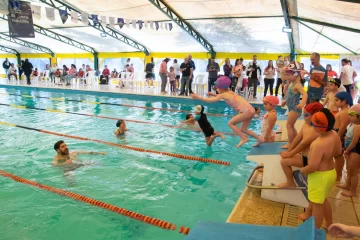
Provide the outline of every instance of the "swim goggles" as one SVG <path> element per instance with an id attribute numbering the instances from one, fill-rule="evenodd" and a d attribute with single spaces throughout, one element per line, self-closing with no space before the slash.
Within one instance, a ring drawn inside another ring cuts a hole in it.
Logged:
<path id="1" fill-rule="evenodd" d="M 352 111 L 348 110 L 348 115 L 353 116 L 360 115 L 360 113 L 356 112 L 357 111 Z"/>
<path id="2" fill-rule="evenodd" d="M 312 121 L 310 122 L 310 126 L 312 126 L 318 128 L 323 128 L 328 129 L 329 128 L 333 128 L 333 126 L 322 126 L 314 125 Z"/>
<path id="3" fill-rule="evenodd" d="M 303 113 L 304 118 L 305 117 L 308 117 L 312 115 L 309 113 Z"/>

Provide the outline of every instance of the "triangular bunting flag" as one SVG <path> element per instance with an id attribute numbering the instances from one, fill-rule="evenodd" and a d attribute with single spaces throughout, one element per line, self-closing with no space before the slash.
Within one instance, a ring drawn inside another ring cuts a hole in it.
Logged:
<path id="1" fill-rule="evenodd" d="M 172 23 L 169 23 L 169 29 L 170 31 L 174 28 L 173 27 Z"/>
<path id="2" fill-rule="evenodd" d="M 15 10 L 21 10 L 20 4 L 19 1 L 15 0 L 9 0 L 10 7 Z"/>
<path id="3" fill-rule="evenodd" d="M 144 27 L 147 28 L 148 28 L 149 21 L 148 23 L 148 21 L 144 21 Z"/>
<path id="4" fill-rule="evenodd" d="M 115 18 L 113 17 L 109 17 L 109 24 L 111 28 L 114 28 L 115 26 Z"/>
<path id="5" fill-rule="evenodd" d="M 131 27 L 130 26 L 130 20 L 129 19 L 125 19 L 125 23 L 127 28 Z"/>
<path id="6" fill-rule="evenodd" d="M 125 22 L 124 24 L 124 19 L 122 18 L 118 18 L 118 22 L 120 29 L 124 26 Z"/>
<path id="7" fill-rule="evenodd" d="M 143 24 L 142 20 L 138 20 L 139 29 L 141 30 L 143 26 Z"/>
<path id="8" fill-rule="evenodd" d="M 46 15 L 46 16 L 50 21 L 54 21 L 55 20 L 55 16 L 54 9 L 52 8 L 45 7 Z"/>
<path id="9" fill-rule="evenodd" d="M 101 22 L 104 26 L 105 25 L 107 24 L 106 20 L 106 16 L 101 16 L 100 19 L 101 17 Z"/>
<path id="10" fill-rule="evenodd" d="M 88 17 L 89 19 L 89 14 L 84 12 L 82 12 L 81 15 L 81 20 L 83 24 L 87 25 L 89 24 L 88 20 L 89 21 Z"/>
<path id="11" fill-rule="evenodd" d="M 164 23 L 165 27 L 165 30 L 168 30 L 168 23 Z"/>
<path id="12" fill-rule="evenodd" d="M 132 25 L 135 30 L 136 28 L 136 20 L 132 20 Z"/>
<path id="13" fill-rule="evenodd" d="M 94 24 L 99 23 L 98 16 L 99 15 L 91 14 L 91 17 L 94 23 Z"/>
<path id="14" fill-rule="evenodd" d="M 153 31 L 154 29 L 154 22 L 150 21 L 150 27 Z"/>
<path id="15" fill-rule="evenodd" d="M 162 23 L 161 21 L 159 25 L 161 30 L 163 30 L 163 21 Z"/>
<path id="16" fill-rule="evenodd" d="M 71 18 L 72 22 L 77 23 L 78 23 L 78 13 L 76 11 L 72 11 L 71 14 Z"/>
<path id="17" fill-rule="evenodd" d="M 33 5 L 31 5 L 31 8 L 33 15 L 34 18 L 39 19 L 41 18 L 41 6 Z"/>
<path id="18" fill-rule="evenodd" d="M 61 19 L 64 25 L 67 20 L 68 18 L 68 15 L 67 10 L 61 10 L 60 8 L 59 12 Z"/>
<path id="19" fill-rule="evenodd" d="M 155 27 L 157 31 L 159 28 L 159 22 L 155 22 Z"/>

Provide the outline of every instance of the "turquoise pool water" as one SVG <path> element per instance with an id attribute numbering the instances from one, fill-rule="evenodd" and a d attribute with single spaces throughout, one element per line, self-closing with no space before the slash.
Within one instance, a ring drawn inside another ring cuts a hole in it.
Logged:
<path id="1" fill-rule="evenodd" d="M 245 181 L 255 164 L 246 161 L 245 157 L 254 142 L 253 139 L 241 149 L 234 148 L 240 139 L 229 135 L 225 141 L 217 139 L 211 148 L 206 146 L 203 135 L 197 132 L 155 125 L 127 122 L 129 131 L 123 139 L 114 138 L 115 121 L 90 117 L 0 106 L 0 121 L 36 128 L 156 150 L 221 160 L 232 162 L 230 167 L 132 151 L 96 143 L 64 138 L 14 127 L 0 125 L 0 169 L 21 177 L 80 194 L 146 215 L 192 228 L 198 220 L 218 221 L 222 222 L 226 220 L 245 186 Z M 2 205 L 0 215 L 1 224 L 0 233 L 1 239 L 154 239 L 160 240 L 171 239 L 184 239 L 182 234 L 157 228 L 99 208 L 16 182 L 0 176 L 0 197 Z M 92 104 L 80 102 L 54 101 L 44 98 L 33 98 L 0 94 L 0 103 L 20 105 L 31 107 L 62 110 L 176 125 L 185 118 L 186 113 L 161 110 L 148 110 L 139 108 Z M 165 103 L 166 99 L 148 97 L 147 101 L 130 98 L 119 98 L 59 92 L 35 91 L 24 88 L 0 88 L 0 93 L 40 96 L 56 98 L 60 97 L 97 102 L 109 102 L 143 106 L 190 110 L 194 107 L 195 103 L 188 101 L 174 100 Z M 51 160 L 56 154 L 53 148 L 54 142 L 64 139 L 71 150 L 108 152 L 107 156 L 81 155 L 80 160 L 91 161 L 92 165 L 75 169 L 72 176 L 64 176 L 62 169 L 51 167 Z M 227 125 L 229 117 L 221 116 L 209 116 L 210 121 L 217 131 L 230 131 Z M 221 104 L 210 105 L 206 111 L 214 113 L 228 113 L 232 111 Z M 259 120 L 253 120 L 250 128 L 259 132 Z"/>

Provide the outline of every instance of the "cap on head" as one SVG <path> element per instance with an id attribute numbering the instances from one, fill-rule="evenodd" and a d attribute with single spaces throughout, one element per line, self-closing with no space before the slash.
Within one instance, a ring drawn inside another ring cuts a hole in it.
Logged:
<path id="1" fill-rule="evenodd" d="M 328 109 L 324 108 L 312 115 L 311 124 L 313 127 L 318 128 L 319 131 L 323 132 L 327 132 L 332 130 L 335 123 L 335 118 L 333 114 Z"/>
<path id="2" fill-rule="evenodd" d="M 121 127 L 119 126 L 125 121 L 121 120 L 118 120 L 116 124 L 117 127 Z"/>
<path id="3" fill-rule="evenodd" d="M 265 102 L 269 103 L 274 106 L 278 105 L 279 103 L 279 99 L 277 97 L 273 96 L 266 96 L 263 98 L 263 102 Z"/>
<path id="4" fill-rule="evenodd" d="M 228 89 L 230 87 L 231 81 L 229 77 L 225 76 L 221 76 L 216 80 L 215 85 L 215 87 L 219 89 Z"/>
<path id="5" fill-rule="evenodd" d="M 330 82 L 334 84 L 339 87 L 341 86 L 341 80 L 338 78 L 329 78 L 329 82 Z"/>
<path id="6" fill-rule="evenodd" d="M 349 106 L 353 106 L 353 100 L 351 94 L 347 92 L 340 92 L 338 93 L 334 96 L 342 101 L 345 100 Z"/>
<path id="7" fill-rule="evenodd" d="M 312 102 L 314 103 L 307 104 L 304 109 L 306 110 L 306 112 L 310 113 L 312 115 L 320 111 L 323 107 L 323 105 L 318 102 Z"/>
<path id="8" fill-rule="evenodd" d="M 299 71 L 301 68 L 301 67 L 300 63 L 296 61 L 291 61 L 289 65 L 285 67 L 285 70 L 286 74 L 292 75 L 294 76 L 298 76 L 300 75 Z"/>
<path id="9" fill-rule="evenodd" d="M 197 105 L 194 109 L 195 112 L 198 113 L 202 113 L 204 111 L 204 107 L 201 105 Z"/>
<path id="10" fill-rule="evenodd" d="M 360 104 L 355 104 L 357 105 L 353 105 L 353 106 L 349 108 L 349 113 L 351 111 L 356 112 L 356 115 L 360 115 Z"/>

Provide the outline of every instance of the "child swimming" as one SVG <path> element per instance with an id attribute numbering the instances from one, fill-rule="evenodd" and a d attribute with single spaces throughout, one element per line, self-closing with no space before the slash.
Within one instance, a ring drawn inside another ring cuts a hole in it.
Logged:
<path id="1" fill-rule="evenodd" d="M 116 126 L 119 128 L 115 130 L 117 131 L 114 132 L 116 136 L 119 136 L 125 134 L 126 130 L 127 131 L 129 130 L 126 128 L 126 124 L 124 120 L 118 120 L 116 124 Z"/>
<path id="2" fill-rule="evenodd" d="M 194 114 L 187 114 L 186 116 L 186 120 L 181 122 L 180 126 L 181 124 L 185 124 L 187 125 L 186 129 L 197 130 L 201 130 L 198 125 L 196 120 L 193 115 Z"/>
<path id="3" fill-rule="evenodd" d="M 238 148 L 247 142 L 248 142 L 248 138 L 243 134 L 249 135 L 256 139 L 257 143 L 253 146 L 258 146 L 264 141 L 252 131 L 248 129 L 249 124 L 255 115 L 255 109 L 246 101 L 241 97 L 228 89 L 232 81 L 226 76 L 222 76 L 217 79 L 215 86 L 218 93 L 214 98 L 204 98 L 194 94 L 191 95 L 192 98 L 200 100 L 206 102 L 211 103 L 223 100 L 230 106 L 233 108 L 237 115 L 232 118 L 228 123 L 229 127 L 239 136 L 241 140 L 237 147 Z M 235 126 L 241 122 L 241 128 Z"/>
<path id="4" fill-rule="evenodd" d="M 347 130 L 345 142 L 345 148 L 344 155 L 348 156 L 346 161 L 347 175 L 346 184 L 338 186 L 348 191 L 343 191 L 341 194 L 344 196 L 351 197 L 356 196 L 356 191 L 358 183 L 358 173 L 360 166 L 359 162 L 360 158 L 360 104 L 358 104 L 353 106 L 348 110 L 348 114 L 350 118 L 350 125 L 348 125 Z"/>
<path id="5" fill-rule="evenodd" d="M 205 113 L 204 112 L 204 106 L 200 105 L 197 105 L 195 108 L 195 118 L 199 125 L 201 129 L 205 136 L 206 145 L 211 146 L 213 142 L 216 137 L 221 137 L 224 141 L 225 137 L 223 134 L 214 131 L 214 129 L 210 123 L 209 122 Z M 191 117 L 189 117 L 189 122 L 193 121 L 192 120 Z"/>
<path id="6" fill-rule="evenodd" d="M 261 113 L 261 111 L 259 107 L 255 107 L 254 110 L 255 108 L 255 114 L 254 118 L 259 118 Z"/>
<path id="7" fill-rule="evenodd" d="M 275 140 L 275 133 L 273 130 L 274 127 L 277 119 L 277 114 L 275 108 L 275 106 L 279 104 L 279 100 L 277 97 L 273 96 L 267 96 L 263 98 L 264 109 L 266 110 L 266 114 L 263 116 L 261 128 L 261 133 L 260 137 L 265 141 L 263 142 L 274 142 Z"/>
<path id="8" fill-rule="evenodd" d="M 286 95 L 286 100 L 282 102 L 282 106 L 287 105 L 288 109 L 288 117 L 286 125 L 287 129 L 288 137 L 288 143 L 280 148 L 289 148 L 293 140 L 297 134 L 297 131 L 295 127 L 295 123 L 302 113 L 302 109 L 305 105 L 307 101 L 307 94 L 303 88 L 301 83 L 300 70 L 301 65 L 298 62 L 294 61 L 282 70 L 286 78 L 290 83 Z M 300 101 L 300 97 L 302 97 L 301 103 Z"/>
<path id="9" fill-rule="evenodd" d="M 346 129 L 350 122 L 348 112 L 349 106 L 353 106 L 353 101 L 349 92 L 340 92 L 335 95 L 335 105 L 341 110 L 336 114 L 335 118 L 335 122 L 334 129 L 338 134 L 340 137 L 342 144 L 343 148 L 344 148 Z M 341 179 L 345 160 L 343 155 L 342 154 L 339 158 L 335 159 L 335 166 L 337 174 L 337 181 L 340 181 Z"/>
<path id="10" fill-rule="evenodd" d="M 326 105 L 328 109 L 332 112 L 334 116 L 338 113 L 339 109 L 336 105 L 335 102 L 335 96 L 339 91 L 340 93 L 339 88 L 341 84 L 341 80 L 337 78 L 329 78 L 329 90 L 327 94 L 326 93 L 326 98 L 323 104 L 324 108 Z"/>
<path id="11" fill-rule="evenodd" d="M 301 174 L 307 175 L 308 187 L 308 198 L 310 202 L 309 206 L 315 219 L 316 228 L 320 229 L 325 216 L 327 228 L 332 224 L 332 211 L 331 206 L 327 198 L 336 180 L 336 172 L 334 168 L 334 157 L 342 154 L 341 141 L 335 131 L 332 131 L 335 123 L 335 119 L 332 113 L 328 109 L 324 108 L 312 116 L 311 120 L 311 124 L 316 132 L 320 135 L 311 145 L 308 157 L 308 165 L 300 169 Z"/>

